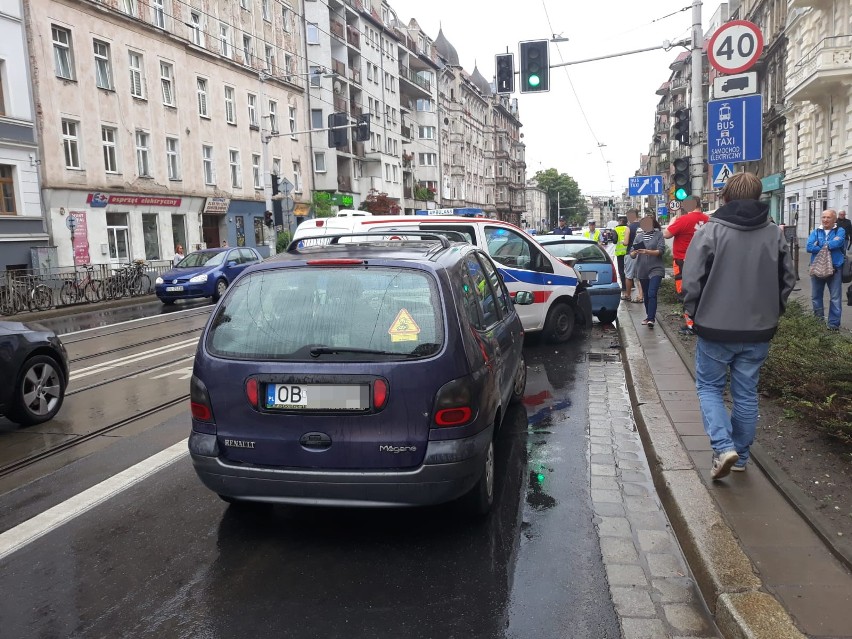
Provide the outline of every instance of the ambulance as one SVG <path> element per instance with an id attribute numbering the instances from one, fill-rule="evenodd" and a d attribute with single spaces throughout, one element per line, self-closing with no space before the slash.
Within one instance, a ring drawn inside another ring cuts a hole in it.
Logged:
<path id="1" fill-rule="evenodd" d="M 578 326 L 589 328 L 592 323 L 592 309 L 586 283 L 574 268 L 570 260 L 563 261 L 553 256 L 524 230 L 510 223 L 486 218 L 474 213 L 466 215 L 447 215 L 442 209 L 440 214 L 392 215 L 363 215 L 361 211 L 341 211 L 336 217 L 309 219 L 300 224 L 292 237 L 298 247 L 327 243 L 330 236 L 352 233 L 376 233 L 383 240 L 405 240 L 404 230 L 431 231 L 445 233 L 451 241 L 466 241 L 482 248 L 490 254 L 497 266 L 511 295 L 521 290 L 532 291 L 534 298 L 533 304 L 516 307 L 526 332 L 540 334 L 549 342 L 560 343 L 569 340 Z"/>

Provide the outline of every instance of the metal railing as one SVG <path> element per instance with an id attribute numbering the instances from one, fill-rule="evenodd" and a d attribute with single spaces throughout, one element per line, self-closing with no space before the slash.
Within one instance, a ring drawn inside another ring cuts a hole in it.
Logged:
<path id="1" fill-rule="evenodd" d="M 419 86 L 421 88 L 427 92 L 431 92 L 431 83 L 427 80 L 418 75 L 409 68 L 403 65 L 399 65 L 399 74 L 408 81 Z"/>

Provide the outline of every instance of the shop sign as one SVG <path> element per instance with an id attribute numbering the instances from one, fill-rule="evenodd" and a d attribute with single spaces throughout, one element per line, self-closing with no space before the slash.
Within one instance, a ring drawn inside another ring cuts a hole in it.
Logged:
<path id="1" fill-rule="evenodd" d="M 69 211 L 69 219 L 73 219 L 77 222 L 73 225 L 72 237 L 74 257 L 74 264 L 78 266 L 90 263 L 87 223 L 87 211 Z"/>
<path id="2" fill-rule="evenodd" d="M 135 206 L 179 207 L 181 204 L 181 198 L 169 197 L 112 195 L 101 193 L 89 193 L 87 199 L 87 203 L 93 208 L 103 208 L 109 205 Z"/>
<path id="3" fill-rule="evenodd" d="M 230 203 L 230 198 L 222 197 L 207 197 L 203 211 L 204 214 L 223 214 L 227 213 Z"/>
<path id="4" fill-rule="evenodd" d="M 763 192 L 769 192 L 779 190 L 782 188 L 782 174 L 776 173 L 762 178 L 762 188 Z"/>

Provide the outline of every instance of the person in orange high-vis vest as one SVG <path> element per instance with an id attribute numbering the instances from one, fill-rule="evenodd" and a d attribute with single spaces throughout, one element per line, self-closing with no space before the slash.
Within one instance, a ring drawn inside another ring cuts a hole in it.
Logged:
<path id="1" fill-rule="evenodd" d="M 689 197 L 683 201 L 681 205 L 684 212 L 669 224 L 663 233 L 665 238 L 674 238 L 672 249 L 673 259 L 673 268 L 676 292 L 679 298 L 682 299 L 682 287 L 683 265 L 687 250 L 695 232 L 709 220 L 708 216 L 701 211 L 699 198 Z M 693 327 L 693 321 L 684 313 L 685 326 L 680 331 L 691 334 Z"/>

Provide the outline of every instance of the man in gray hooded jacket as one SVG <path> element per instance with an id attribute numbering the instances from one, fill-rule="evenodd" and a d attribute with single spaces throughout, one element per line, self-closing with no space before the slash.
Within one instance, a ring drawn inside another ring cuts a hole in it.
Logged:
<path id="1" fill-rule="evenodd" d="M 729 178 L 720 196 L 725 203 L 695 235 L 686 253 L 683 284 L 685 310 L 694 322 L 694 330 L 698 338 L 696 348 L 696 384 L 704 426 L 714 451 L 711 475 L 714 480 L 723 478 L 732 470 L 745 470 L 758 419 L 757 387 L 760 369 L 768 354 L 770 341 L 776 332 L 780 316 L 794 287 L 795 275 L 782 231 L 769 218 L 767 204 L 757 201 L 762 191 L 761 180 L 751 173 L 739 173 Z M 723 397 L 729 369 L 731 377 L 732 412 L 728 414 Z"/>

